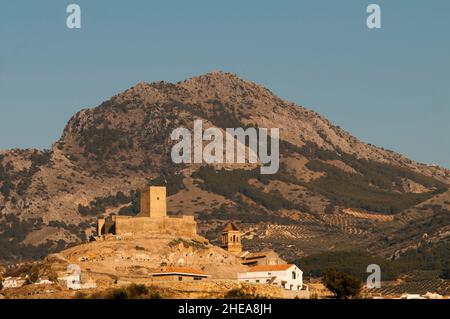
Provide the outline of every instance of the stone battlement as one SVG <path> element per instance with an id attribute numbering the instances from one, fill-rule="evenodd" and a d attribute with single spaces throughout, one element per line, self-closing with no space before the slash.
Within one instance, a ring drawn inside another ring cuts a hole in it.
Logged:
<path id="1" fill-rule="evenodd" d="M 193 216 L 173 217 L 156 217 L 152 218 L 146 217 L 122 218 L 125 216 L 116 216 L 115 220 L 116 230 L 115 228 L 116 234 L 136 234 L 163 233 L 172 234 L 182 236 L 192 236 L 196 235 L 196 223 Z"/>
<path id="2" fill-rule="evenodd" d="M 195 216 L 168 217 L 166 210 L 166 187 L 150 187 L 141 192 L 140 206 L 140 212 L 136 217 L 126 216 L 120 216 L 116 215 L 106 219 L 98 219 L 98 236 L 102 236 L 107 234 L 124 235 L 168 234 L 189 237 L 197 235 Z"/>

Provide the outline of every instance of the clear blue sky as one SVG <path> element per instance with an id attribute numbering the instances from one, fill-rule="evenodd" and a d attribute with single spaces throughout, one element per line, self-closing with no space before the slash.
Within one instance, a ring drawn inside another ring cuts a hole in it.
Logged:
<path id="1" fill-rule="evenodd" d="M 214 70 L 230 71 L 268 87 L 281 97 L 313 109 L 364 141 L 395 150 L 421 162 L 436 163 L 450 168 L 450 0 L 419 1 L 409 0 L 382 1 L 378 0 L 238 1 L 233 0 L 221 1 L 158 1 L 44 0 L 38 1 L 0 0 L 0 149 L 18 147 L 48 148 L 60 135 L 65 124 L 73 114 L 82 108 L 94 106 L 140 81 L 164 80 L 173 82 Z M 82 9 L 82 30 L 67 30 L 65 8 L 70 3 L 78 3 Z M 366 28 L 366 6 L 375 2 L 382 7 L 382 29 L 374 31 Z"/>

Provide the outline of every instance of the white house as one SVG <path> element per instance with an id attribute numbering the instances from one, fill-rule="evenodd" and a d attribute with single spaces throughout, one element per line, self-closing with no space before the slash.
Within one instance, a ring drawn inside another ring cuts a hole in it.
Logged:
<path id="1" fill-rule="evenodd" d="M 41 277 L 43 278 L 40 278 L 33 284 L 38 285 L 50 285 L 55 284 L 46 277 Z"/>
<path id="2" fill-rule="evenodd" d="M 411 294 L 405 293 L 401 295 L 399 299 L 426 299 L 423 297 L 419 294 Z"/>
<path id="3" fill-rule="evenodd" d="M 6 277 L 2 282 L 4 288 L 15 288 L 22 287 L 24 284 L 26 280 L 26 278 L 16 277 Z"/>
<path id="4" fill-rule="evenodd" d="M 93 289 L 97 288 L 96 282 L 90 279 L 86 282 L 82 283 L 81 277 L 81 273 L 79 273 L 75 271 L 76 272 L 72 272 L 66 273 L 62 276 L 58 277 L 58 280 L 66 283 L 68 289 L 74 290 L 89 289 Z"/>
<path id="5" fill-rule="evenodd" d="M 441 295 L 437 293 L 434 293 L 428 292 L 422 297 L 429 299 L 443 299 L 445 298 Z"/>
<path id="6" fill-rule="evenodd" d="M 285 264 L 281 265 L 263 265 L 255 266 L 251 268 L 246 272 L 242 273 L 238 273 L 238 282 L 246 282 L 254 284 L 267 284 L 274 285 L 282 287 L 287 290 L 293 290 L 297 291 L 303 289 L 303 273 L 296 265 L 292 264 Z"/>

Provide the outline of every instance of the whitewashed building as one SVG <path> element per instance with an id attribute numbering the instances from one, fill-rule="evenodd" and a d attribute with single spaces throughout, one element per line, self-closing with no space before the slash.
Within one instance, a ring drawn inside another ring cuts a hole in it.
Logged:
<path id="1" fill-rule="evenodd" d="M 15 288 L 22 287 L 24 284 L 26 280 L 26 278 L 18 277 L 6 277 L 2 282 L 3 288 Z"/>
<path id="2" fill-rule="evenodd" d="M 443 299 L 445 298 L 441 295 L 437 293 L 435 293 L 427 292 L 423 297 L 427 299 Z"/>
<path id="3" fill-rule="evenodd" d="M 401 295 L 399 299 L 426 299 L 423 297 L 419 294 L 413 294 L 405 293 Z"/>
<path id="4" fill-rule="evenodd" d="M 52 285 L 55 283 L 51 281 L 46 277 L 42 277 L 44 278 L 40 278 L 33 284 L 38 285 Z"/>
<path id="5" fill-rule="evenodd" d="M 242 273 L 238 273 L 238 282 L 245 282 L 255 284 L 266 284 L 279 286 L 287 290 L 297 291 L 303 289 L 303 273 L 295 264 L 285 264 L 281 265 L 261 265 L 252 267 L 246 272 Z"/>
<path id="6" fill-rule="evenodd" d="M 75 271 L 66 273 L 62 276 L 58 277 L 58 281 L 60 281 L 64 283 L 66 283 L 68 289 L 75 290 L 89 289 L 93 289 L 97 288 L 97 284 L 90 278 L 85 282 L 83 282 L 81 277 L 81 273 L 76 270 Z"/>

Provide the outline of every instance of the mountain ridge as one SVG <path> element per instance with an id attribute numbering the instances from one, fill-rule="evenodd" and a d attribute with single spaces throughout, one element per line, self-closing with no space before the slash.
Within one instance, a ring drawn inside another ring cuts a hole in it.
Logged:
<path id="1" fill-rule="evenodd" d="M 315 112 L 277 97 L 268 89 L 225 72 L 212 72 L 175 83 L 159 82 L 142 82 L 112 97 L 97 107 L 80 110 L 68 122 L 59 140 L 54 143 L 51 150 L 13 150 L 0 152 L 0 221 L 5 228 L 0 239 L 16 258 L 50 251 L 56 251 L 85 239 L 93 234 L 96 217 L 120 212 L 130 214 L 136 210 L 136 190 L 152 181 L 167 180 L 170 192 L 169 209 L 174 214 L 187 211 L 198 215 L 200 231 L 212 240 L 227 219 L 242 220 L 248 246 L 276 243 L 280 252 L 291 259 L 329 250 L 329 242 L 341 242 L 343 248 L 355 246 L 346 237 L 355 236 L 364 248 L 384 237 L 395 241 L 380 246 L 383 255 L 390 256 L 421 243 L 422 234 L 413 234 L 411 222 L 425 224 L 437 215 L 443 216 L 443 225 L 426 226 L 430 239 L 445 233 L 448 224 L 446 211 L 450 210 L 450 171 L 444 168 L 414 162 L 400 154 L 364 143 Z M 177 127 L 191 127 L 194 119 L 203 119 L 205 126 L 228 127 L 279 127 L 281 140 L 280 150 L 282 167 L 277 175 L 265 178 L 255 174 L 253 166 L 237 167 L 230 171 L 219 167 L 175 165 L 170 161 L 170 132 Z M 394 215 L 392 222 L 381 222 L 360 216 L 381 214 Z M 407 228 L 412 238 L 399 239 L 398 231 Z M 272 238 L 273 228 L 279 226 L 283 236 Z M 228 181 L 240 188 L 225 187 L 216 180 Z M 298 252 L 290 252 L 289 245 L 296 245 Z M 311 242 L 301 243 L 305 233 Z M 360 213 L 348 214 L 346 209 L 354 209 Z M 268 238 L 257 243 L 256 236 Z M 17 229 L 24 229 L 23 234 L 17 234 Z M 51 234 L 51 241 L 46 240 L 46 234 Z M 447 240 L 445 235 L 439 242 Z"/>

